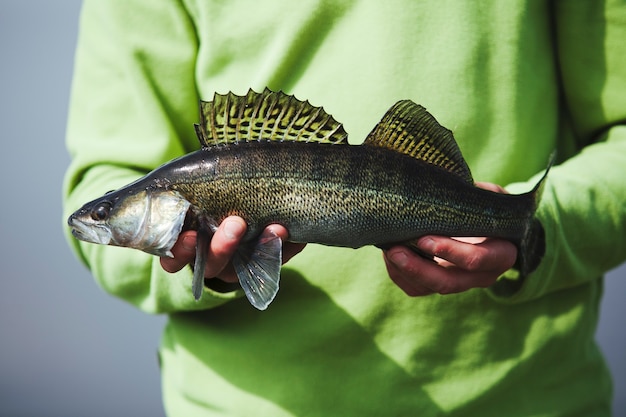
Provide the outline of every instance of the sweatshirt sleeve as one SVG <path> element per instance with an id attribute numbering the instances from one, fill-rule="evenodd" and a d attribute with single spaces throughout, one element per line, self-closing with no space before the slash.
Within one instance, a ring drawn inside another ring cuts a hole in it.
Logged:
<path id="1" fill-rule="evenodd" d="M 136 179 L 164 162 L 198 147 L 193 128 L 196 121 L 198 96 L 195 85 L 195 64 L 197 52 L 197 39 L 192 21 L 180 2 L 143 0 L 86 0 L 82 9 L 67 132 L 67 146 L 72 159 L 64 184 L 64 218 L 87 202 Z M 149 312 L 167 312 L 209 308 L 241 295 L 237 292 L 222 294 L 207 290 L 200 301 L 196 303 L 191 294 L 191 271 L 189 267 L 176 274 L 167 273 L 160 267 L 159 258 L 136 250 L 79 242 L 70 235 L 69 228 L 64 229 L 73 250 L 91 271 L 101 288 Z"/>
<path id="2" fill-rule="evenodd" d="M 546 231 L 546 253 L 538 269 L 525 278 L 506 276 L 490 289 L 496 298 L 506 302 L 520 302 L 539 297 L 559 290 L 589 283 L 626 260 L 626 41 L 626 9 L 616 1 L 608 0 L 604 2 L 554 2 L 555 46 L 562 89 L 561 134 L 558 155 L 563 162 L 550 171 L 537 214 Z M 535 179 L 529 183 L 514 184 L 507 188 L 512 192 L 528 190 Z"/>

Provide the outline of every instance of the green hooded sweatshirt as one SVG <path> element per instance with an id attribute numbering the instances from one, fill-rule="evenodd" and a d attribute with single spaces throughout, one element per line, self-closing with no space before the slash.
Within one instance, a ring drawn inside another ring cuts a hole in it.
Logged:
<path id="1" fill-rule="evenodd" d="M 284 267 L 279 295 L 266 312 L 255 311 L 239 291 L 221 293 L 207 288 L 201 301 L 195 302 L 190 291 L 191 268 L 169 275 L 160 266 L 158 258 L 136 250 L 77 242 L 67 234 L 72 247 L 102 288 L 147 312 L 169 314 L 160 349 L 165 407 L 170 416 L 610 416 L 611 380 L 594 338 L 604 273 L 626 259 L 626 9 L 620 1 L 452 0 L 329 1 L 85 0 L 82 13 L 67 138 L 72 160 L 63 189 L 66 215 L 88 201 L 132 181 L 162 163 L 200 147 L 192 125 L 198 121 L 198 99 L 211 100 L 214 93 L 281 90 L 320 106 L 344 124 L 352 143 L 360 143 L 394 102 L 407 98 L 425 106 L 444 125 L 453 131 L 476 180 L 500 183 L 514 193 L 531 190 L 555 148 L 559 157 L 547 180 L 537 215 L 545 228 L 547 252 L 537 270 L 523 278 L 510 271 L 492 287 L 443 296 L 408 297 L 389 279 L 379 250 L 371 247 L 356 250 L 310 245 Z"/>

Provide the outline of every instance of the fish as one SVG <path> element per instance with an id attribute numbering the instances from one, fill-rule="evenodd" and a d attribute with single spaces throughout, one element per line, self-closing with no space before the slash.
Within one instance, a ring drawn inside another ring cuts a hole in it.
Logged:
<path id="1" fill-rule="evenodd" d="M 524 277 L 536 269 L 545 251 L 544 229 L 535 214 L 552 159 L 542 177 L 530 191 L 517 195 L 492 192 L 476 186 L 469 168 L 451 131 L 444 127 L 422 106 L 410 100 L 400 100 L 391 107 L 360 145 L 349 144 L 346 129 L 325 110 L 286 93 L 267 89 L 259 93 L 251 89 L 245 95 L 215 94 L 212 101 L 200 101 L 200 122 L 194 126 L 200 143 L 199 149 L 171 160 L 131 183 L 85 204 L 67 219 L 74 237 L 85 242 L 134 248 L 161 257 L 173 257 L 171 250 L 182 230 L 197 230 L 197 243 L 191 288 L 196 301 L 202 297 L 208 246 L 212 235 L 226 216 L 237 215 L 247 222 L 247 230 L 232 260 L 239 282 L 251 304 L 259 310 L 265 310 L 278 293 L 282 261 L 281 256 L 283 243 L 279 237 L 263 230 L 270 224 L 281 224 L 289 231 L 288 241 L 354 248 L 371 245 L 384 249 L 403 244 L 420 253 L 415 243 L 419 237 L 429 234 L 457 237 L 495 237 L 509 240 L 518 247 L 516 267 Z"/>

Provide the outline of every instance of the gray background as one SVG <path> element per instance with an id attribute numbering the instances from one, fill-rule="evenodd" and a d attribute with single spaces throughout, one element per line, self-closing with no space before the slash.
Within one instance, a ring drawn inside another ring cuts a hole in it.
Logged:
<path id="1" fill-rule="evenodd" d="M 88 273 L 71 254 L 61 232 L 61 180 L 69 159 L 64 147 L 64 132 L 80 1 L 20 0 L 0 0 L 0 132 L 3 148 L 0 157 L 0 243 L 1 286 L 0 295 L 0 417 L 77 416 L 163 416 L 156 351 L 165 317 L 147 315 L 99 290 Z M 615 377 L 615 416 L 626 416 L 626 339 L 623 325 L 626 314 L 626 266 L 608 275 L 598 337 Z"/>

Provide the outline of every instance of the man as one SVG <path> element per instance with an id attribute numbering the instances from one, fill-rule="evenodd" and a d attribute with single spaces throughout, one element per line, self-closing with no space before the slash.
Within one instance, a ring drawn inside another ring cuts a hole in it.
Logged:
<path id="1" fill-rule="evenodd" d="M 423 237 L 418 244 L 423 251 L 437 256 L 439 263 L 428 262 L 397 246 L 384 253 L 372 247 L 355 250 L 315 246 L 287 246 L 280 293 L 267 311 L 259 313 L 247 304 L 226 265 L 246 226 L 239 218 L 228 218 L 212 239 L 204 298 L 196 303 L 190 292 L 193 233 L 180 235 L 173 260 L 162 260 L 134 250 L 70 242 L 103 288 L 146 311 L 171 315 L 160 349 L 165 407 L 170 416 L 219 415 L 291 416 L 312 415 L 502 415 L 609 416 L 611 381 L 593 338 L 602 286 L 601 274 L 625 260 L 626 130 L 626 72 L 626 8 L 615 1 L 485 2 L 398 1 L 389 3 L 341 1 L 264 2 L 146 1 L 84 2 L 67 142 L 74 159 L 66 177 L 65 206 L 68 214 L 88 200 L 130 182 L 163 162 L 199 147 L 193 131 L 199 99 L 210 100 L 215 92 L 280 89 L 322 106 L 345 126 L 353 143 L 361 141 L 393 102 L 407 98 L 423 105 L 445 126 L 452 129 L 475 177 L 515 193 L 531 189 L 555 148 L 560 162 L 549 174 L 537 214 L 545 230 L 546 254 L 536 271 L 524 277 L 512 268 L 518 249 L 499 239 L 464 242 L 436 236 Z M 289 232 L 276 224 L 272 228 L 285 239 Z"/>

